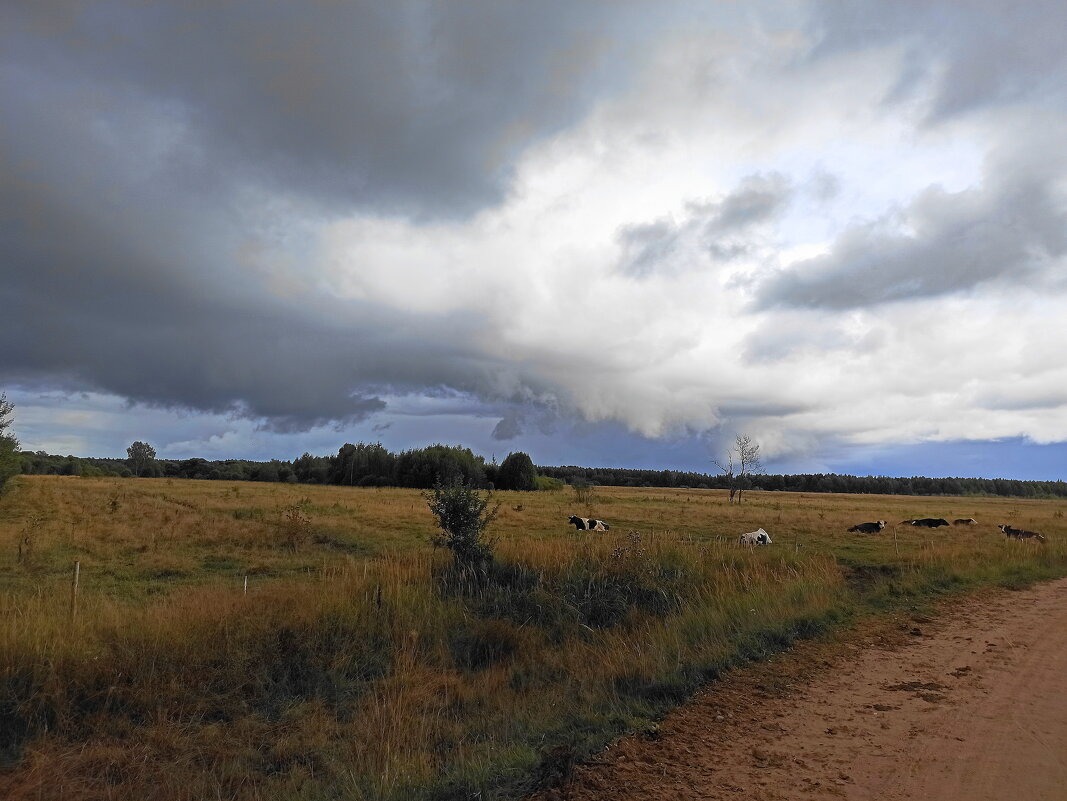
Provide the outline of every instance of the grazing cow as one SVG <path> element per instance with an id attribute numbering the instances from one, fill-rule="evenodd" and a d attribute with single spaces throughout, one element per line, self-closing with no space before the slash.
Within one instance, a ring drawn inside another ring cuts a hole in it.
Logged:
<path id="1" fill-rule="evenodd" d="M 950 525 L 947 520 L 939 518 L 938 519 L 930 518 L 925 518 L 923 519 L 918 519 L 902 521 L 901 524 L 908 524 L 914 526 L 919 526 L 933 528 Z"/>
<path id="2" fill-rule="evenodd" d="M 886 521 L 881 520 L 874 522 L 867 522 L 856 525 L 848 529 L 848 532 L 873 533 L 877 533 L 884 529 L 887 524 Z"/>
<path id="3" fill-rule="evenodd" d="M 1042 534 L 1035 532 L 1013 528 L 1010 524 L 1006 524 L 997 526 L 1006 536 L 1020 540 L 1025 539 L 1035 539 L 1041 542 L 1045 542 L 1046 538 Z"/>
<path id="4" fill-rule="evenodd" d="M 592 531 L 605 531 L 610 529 L 609 525 L 602 520 L 585 518 L 571 515 L 568 521 L 571 524 L 575 525 L 577 531 L 589 530 Z"/>
<path id="5" fill-rule="evenodd" d="M 967 518 L 963 519 L 955 519 L 952 524 L 952 525 L 956 526 L 961 525 L 973 525 L 977 524 L 977 520 L 973 518 Z"/>
<path id="6" fill-rule="evenodd" d="M 745 545 L 768 545 L 772 543 L 770 536 L 762 527 L 754 531 L 742 534 L 739 538 L 739 543 Z"/>

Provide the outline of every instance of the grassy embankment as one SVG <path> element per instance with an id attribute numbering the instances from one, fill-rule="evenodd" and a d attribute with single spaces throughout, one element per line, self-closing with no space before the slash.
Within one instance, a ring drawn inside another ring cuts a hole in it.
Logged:
<path id="1" fill-rule="evenodd" d="M 753 494 L 738 508 L 715 491 L 599 489 L 590 507 L 578 507 L 571 493 L 499 494 L 503 510 L 496 526 L 498 565 L 489 581 L 475 582 L 451 570 L 448 554 L 428 547 L 434 523 L 418 491 L 180 481 L 24 478 L 0 502 L 0 796 L 7 798 L 298 798 L 391 799 L 495 797 L 519 793 L 626 730 L 641 729 L 718 672 L 865 613 L 922 604 L 935 595 L 990 584 L 1012 586 L 1067 573 L 1067 502 L 987 498 Z M 855 522 L 920 516 L 977 517 L 975 529 L 889 529 L 875 536 L 844 533 Z M 571 511 L 611 521 L 611 533 L 577 535 L 563 523 Z M 1002 521 L 1047 533 L 1046 545 L 1007 541 L 993 526 Z M 759 526 L 771 531 L 775 545 L 751 551 L 734 545 L 737 534 Z M 71 616 L 71 566 L 82 563 L 77 615 Z"/>

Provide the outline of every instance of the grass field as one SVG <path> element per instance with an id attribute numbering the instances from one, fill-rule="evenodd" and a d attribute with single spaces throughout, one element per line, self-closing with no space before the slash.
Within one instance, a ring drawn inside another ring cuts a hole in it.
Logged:
<path id="1" fill-rule="evenodd" d="M 1016 586 L 1067 573 L 1067 502 L 994 498 L 750 493 L 739 507 L 718 491 L 598 488 L 589 504 L 578 504 L 572 492 L 498 493 L 497 565 L 478 579 L 452 568 L 449 553 L 430 547 L 434 522 L 419 491 L 218 482 L 21 477 L 0 501 L 0 798 L 244 799 L 431 799 L 512 797 L 552 779 L 621 732 L 649 728 L 660 714 L 722 671 L 868 614 L 922 605 L 941 594 L 989 585 Z M 929 530 L 892 526 L 876 536 L 845 533 L 856 522 L 926 517 L 977 517 L 978 527 Z M 612 531 L 578 535 L 564 523 L 570 513 L 603 518 Z M 1047 534 L 1046 544 L 1007 541 L 994 524 L 1007 523 Z M 737 534 L 763 526 L 775 539 L 771 547 L 750 550 L 736 545 Z M 75 561 L 80 562 L 78 605 L 72 610 L 71 577 Z"/>

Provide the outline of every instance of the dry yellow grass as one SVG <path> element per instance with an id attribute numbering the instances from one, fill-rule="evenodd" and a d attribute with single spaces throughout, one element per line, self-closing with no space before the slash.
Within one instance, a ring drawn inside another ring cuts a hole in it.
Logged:
<path id="1" fill-rule="evenodd" d="M 0 795 L 6 798 L 454 798 L 507 796 L 623 730 L 644 725 L 700 683 L 740 660 L 757 658 L 860 613 L 923 601 L 932 594 L 991 583 L 1014 584 L 1067 572 L 1065 502 L 1009 499 L 753 493 L 738 507 L 717 491 L 599 488 L 589 507 L 579 507 L 570 493 L 499 493 L 503 510 L 494 528 L 500 569 L 488 583 L 450 571 L 448 555 L 429 546 L 434 523 L 418 491 L 214 482 L 24 477 L 0 504 Z M 894 526 L 875 536 L 845 533 L 854 522 L 922 517 L 977 517 L 978 527 L 929 530 Z M 613 524 L 608 534 L 577 534 L 564 523 L 570 513 L 594 515 Z M 1009 542 L 993 526 L 1003 522 L 1046 533 L 1047 544 Z M 737 534 L 761 526 L 770 532 L 776 544 L 756 551 L 736 546 Z M 70 614 L 70 570 L 77 559 L 82 567 L 77 617 Z"/>

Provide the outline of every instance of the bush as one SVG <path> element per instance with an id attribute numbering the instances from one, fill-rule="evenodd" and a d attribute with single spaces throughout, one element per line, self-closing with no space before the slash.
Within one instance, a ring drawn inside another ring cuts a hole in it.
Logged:
<path id="1" fill-rule="evenodd" d="M 561 491 L 565 484 L 562 480 L 552 477 L 538 475 L 536 481 L 536 488 L 540 491 L 550 491 L 552 492 Z"/>
<path id="2" fill-rule="evenodd" d="M 439 482 L 424 496 L 431 511 L 437 519 L 440 532 L 433 539 L 433 544 L 450 548 L 457 563 L 463 566 L 483 567 L 493 560 L 493 541 L 484 538 L 485 532 L 498 513 L 499 504 L 490 510 L 491 492 L 484 496 L 463 481 L 446 485 Z"/>

